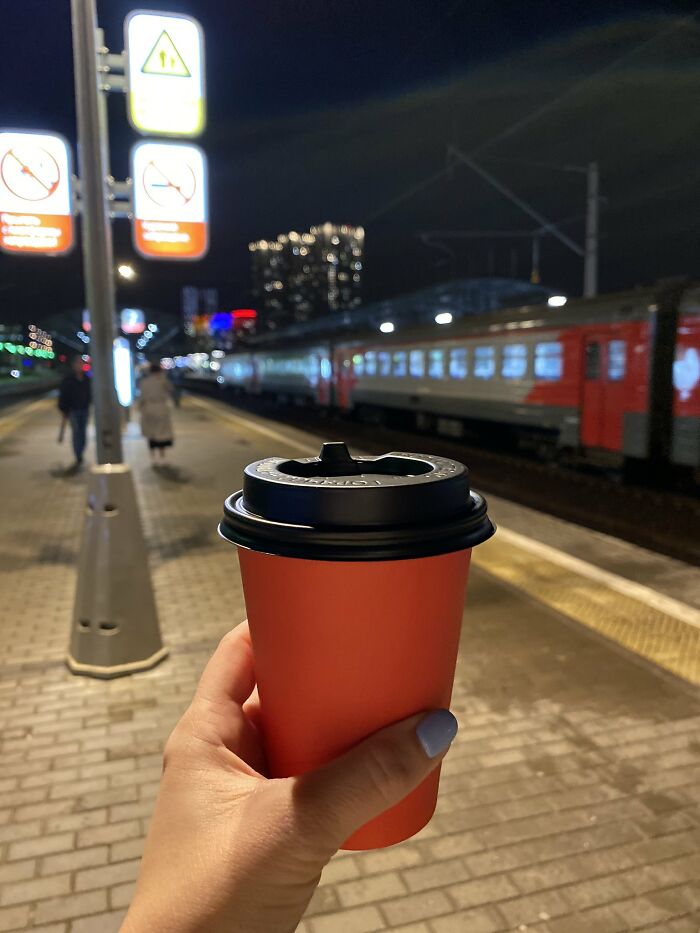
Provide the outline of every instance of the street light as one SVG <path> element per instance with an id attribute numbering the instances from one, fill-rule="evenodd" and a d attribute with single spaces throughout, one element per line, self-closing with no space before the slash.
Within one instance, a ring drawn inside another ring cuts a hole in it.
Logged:
<path id="1" fill-rule="evenodd" d="M 547 303 L 549 307 L 561 307 L 565 305 L 567 301 L 567 297 L 563 295 L 553 295 L 548 298 Z"/>
<path id="2" fill-rule="evenodd" d="M 393 333 L 395 329 L 394 322 L 387 321 L 380 324 L 380 328 L 379 328 L 381 332 L 386 334 Z"/>
<path id="3" fill-rule="evenodd" d="M 128 281 L 133 280 L 136 276 L 136 272 L 134 268 L 129 264 L 118 264 L 117 271 L 120 277 Z"/>
<path id="4" fill-rule="evenodd" d="M 453 319 L 453 316 L 451 312 L 440 312 L 434 317 L 435 322 L 439 325 L 446 325 L 452 323 Z"/>

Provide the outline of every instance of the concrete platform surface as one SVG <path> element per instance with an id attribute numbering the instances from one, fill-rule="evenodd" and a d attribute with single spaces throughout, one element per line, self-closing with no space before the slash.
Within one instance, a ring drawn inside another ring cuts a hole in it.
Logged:
<path id="1" fill-rule="evenodd" d="M 342 854 L 330 862 L 299 933 L 495 933 L 517 929 L 547 933 L 611 933 L 635 930 L 693 933 L 700 932 L 700 721 L 697 572 L 683 565 L 500 501 L 491 504 L 503 533 L 475 553 L 453 703 L 461 730 L 444 766 L 438 813 L 416 838 L 384 851 Z M 0 931 L 40 930 L 44 933 L 107 933 L 118 930 L 130 898 L 158 781 L 163 742 L 191 696 L 197 677 L 220 636 L 244 617 L 235 554 L 215 534 L 222 500 L 237 487 L 244 464 L 266 455 L 311 455 L 319 439 L 200 399 L 187 398 L 175 416 L 177 440 L 169 469 L 154 472 L 135 424 L 126 432 L 126 453 L 137 480 L 164 638 L 171 657 L 149 673 L 108 682 L 72 677 L 65 666 L 86 476 L 65 477 L 69 451 L 56 445 L 57 422 L 51 399 L 17 407 L 0 417 L 0 588 Z"/>

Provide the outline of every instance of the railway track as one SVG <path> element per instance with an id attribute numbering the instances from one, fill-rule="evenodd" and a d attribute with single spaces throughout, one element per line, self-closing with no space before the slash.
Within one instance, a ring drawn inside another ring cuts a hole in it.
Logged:
<path id="1" fill-rule="evenodd" d="M 231 398 L 206 386 L 198 386 L 196 391 L 202 391 L 244 411 L 280 421 L 328 440 L 341 440 L 375 454 L 396 450 L 428 450 L 433 453 L 465 462 L 469 466 L 473 487 L 492 494 L 695 565 L 700 567 L 700 499 L 696 496 L 639 484 L 626 483 L 620 478 L 541 461 L 514 453 L 496 452 L 443 437 L 330 417 L 327 413 L 255 399 Z"/>

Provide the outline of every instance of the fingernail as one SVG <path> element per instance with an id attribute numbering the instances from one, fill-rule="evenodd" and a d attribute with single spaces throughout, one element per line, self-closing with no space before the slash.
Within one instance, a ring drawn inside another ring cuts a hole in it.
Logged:
<path id="1" fill-rule="evenodd" d="M 458 732 L 458 723 L 454 715 L 448 709 L 439 709 L 426 716 L 419 724 L 416 729 L 416 733 L 422 747 L 428 757 L 433 758 L 442 753 L 452 742 Z"/>

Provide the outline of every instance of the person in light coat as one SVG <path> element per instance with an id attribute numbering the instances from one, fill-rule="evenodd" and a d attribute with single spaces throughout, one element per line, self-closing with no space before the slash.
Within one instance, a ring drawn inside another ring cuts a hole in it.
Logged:
<path id="1" fill-rule="evenodd" d="M 170 405 L 172 397 L 172 388 L 166 375 L 158 363 L 152 363 L 146 375 L 141 379 L 140 390 L 141 430 L 148 443 L 152 464 L 156 461 L 156 451 L 162 463 L 165 459 L 166 449 L 174 444 L 174 436 Z"/>

